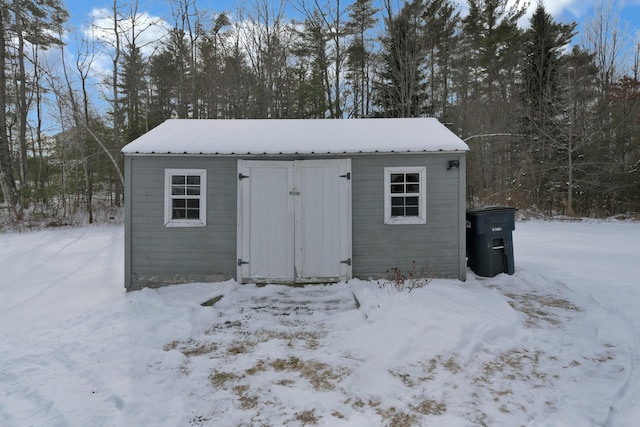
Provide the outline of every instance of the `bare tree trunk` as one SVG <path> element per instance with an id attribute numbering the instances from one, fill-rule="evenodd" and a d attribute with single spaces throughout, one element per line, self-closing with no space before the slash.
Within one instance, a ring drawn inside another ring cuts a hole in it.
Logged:
<path id="1" fill-rule="evenodd" d="M 120 22 L 118 10 L 118 0 L 113 0 L 113 29 L 114 45 L 115 49 L 113 59 L 112 85 L 113 107 L 113 129 L 114 147 L 117 151 L 122 148 L 120 138 L 121 131 L 120 114 L 120 106 L 118 86 L 119 72 L 119 65 L 121 50 L 121 45 L 119 23 Z M 121 205 L 121 194 L 124 188 L 124 183 L 116 180 L 115 185 L 115 196 L 114 203 L 117 207 Z M 119 166 L 117 169 L 120 174 Z"/>
<path id="2" fill-rule="evenodd" d="M 34 68 L 33 72 L 36 115 L 36 127 L 35 132 L 36 136 L 33 147 L 33 155 L 38 161 L 38 170 L 34 185 L 34 192 L 36 196 L 40 195 L 41 197 L 40 202 L 45 202 L 44 198 L 45 192 L 45 185 L 43 179 L 44 156 L 42 147 L 43 143 L 42 138 L 42 91 L 41 72 L 39 60 L 39 48 L 36 44 L 33 48 L 33 58 Z"/>
<path id="3" fill-rule="evenodd" d="M 17 218 L 21 218 L 22 212 L 18 207 L 16 183 L 14 178 L 9 145 L 9 141 L 7 125 L 7 95 L 5 63 L 7 59 L 6 52 L 6 38 L 5 9 L 6 5 L 2 4 L 0 7 L 0 105 L 0 186 L 2 190 L 4 199 L 7 203 L 10 209 Z"/>
<path id="4" fill-rule="evenodd" d="M 94 132 L 90 129 L 89 95 L 87 91 L 87 83 L 88 75 L 93 59 L 92 55 L 86 60 L 78 56 L 76 67 L 82 83 L 82 111 L 77 100 L 68 75 L 64 53 L 61 55 L 66 88 L 58 91 L 57 96 L 60 103 L 63 103 L 63 99 L 68 99 L 69 107 L 71 111 L 74 124 L 76 128 L 82 127 L 88 136 L 83 144 L 88 144 L 88 139 L 93 139 L 107 156 L 113 165 L 117 178 L 114 182 L 116 197 L 118 197 L 117 188 L 124 189 L 124 177 L 118 162 L 101 138 Z M 83 170 L 85 173 L 85 184 L 87 185 L 86 200 L 88 204 L 87 207 L 91 222 L 93 218 L 92 208 L 90 204 L 93 196 L 92 180 L 90 167 L 84 164 L 89 160 L 83 154 Z M 62 94 L 66 91 L 67 95 Z M 82 152 L 85 153 L 84 147 Z M 62 112 L 62 105 L 60 109 Z"/>
<path id="5" fill-rule="evenodd" d="M 185 4 L 186 23 L 187 25 L 190 44 L 189 49 L 190 47 L 191 91 L 191 97 L 192 111 L 191 118 L 197 119 L 200 118 L 199 98 L 197 88 L 198 78 L 197 57 L 198 27 L 199 18 L 197 12 L 195 0 L 194 0 L 192 5 L 194 10 L 195 22 L 192 24 L 190 13 L 189 15 L 188 9 L 190 5 L 190 0 L 183 0 Z"/>
<path id="6" fill-rule="evenodd" d="M 13 6 L 15 18 L 16 33 L 18 44 L 18 53 L 17 57 L 18 65 L 18 74 L 15 78 L 16 82 L 16 103 L 18 119 L 18 138 L 20 150 L 20 192 L 18 193 L 20 202 L 20 209 L 24 209 L 28 203 L 26 197 L 28 193 L 28 159 L 27 134 L 27 125 L 28 109 L 26 93 L 27 75 L 25 68 L 25 59 L 23 25 L 21 0 L 13 0 Z"/>
<path id="7" fill-rule="evenodd" d="M 342 118 L 343 113 L 341 103 L 341 82 L 343 78 L 342 73 L 344 58 L 344 53 L 342 48 L 343 38 L 345 34 L 345 29 L 341 20 L 342 14 L 346 12 L 340 9 L 340 0 L 336 0 L 322 6 L 315 0 L 315 8 L 319 11 L 333 45 L 333 82 L 328 82 L 328 69 L 327 72 L 327 87 L 331 118 Z M 331 8 L 335 4 L 335 9 Z"/>
<path id="8" fill-rule="evenodd" d="M 20 173 L 21 187 L 27 184 L 27 157 L 26 130 L 27 116 L 26 93 L 26 80 L 24 42 L 24 38 L 22 22 L 21 0 L 14 0 L 13 4 L 15 19 L 15 27 L 18 44 L 18 53 L 17 58 L 19 70 L 16 79 L 17 86 L 16 101 L 18 113 L 19 125 L 20 161 Z"/>

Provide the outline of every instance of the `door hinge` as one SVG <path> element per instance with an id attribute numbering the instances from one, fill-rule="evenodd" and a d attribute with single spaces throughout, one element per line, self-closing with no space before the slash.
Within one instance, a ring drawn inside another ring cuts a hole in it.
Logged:
<path id="1" fill-rule="evenodd" d="M 346 264 L 350 266 L 351 266 L 352 262 L 351 258 L 349 258 L 346 260 L 340 261 L 340 263 Z"/>
<path id="2" fill-rule="evenodd" d="M 338 176 L 344 178 L 348 180 L 352 179 L 351 178 L 351 176 L 350 172 L 347 172 L 346 174 Z"/>
<path id="3" fill-rule="evenodd" d="M 290 193 L 288 194 L 292 195 L 297 196 L 295 195 L 300 195 L 300 192 L 295 190 L 293 190 L 288 192 Z"/>
<path id="4" fill-rule="evenodd" d="M 246 262 L 241 259 L 237 259 L 237 266 L 240 267 L 243 265 L 248 264 L 250 263 L 248 262 Z"/>
<path id="5" fill-rule="evenodd" d="M 248 178 L 250 177 L 241 173 L 238 174 L 238 179 L 241 180 L 247 178 Z"/>

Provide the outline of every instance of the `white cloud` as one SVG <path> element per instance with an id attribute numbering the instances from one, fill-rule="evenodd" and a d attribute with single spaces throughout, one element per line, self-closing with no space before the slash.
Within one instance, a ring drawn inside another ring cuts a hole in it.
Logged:
<path id="1" fill-rule="evenodd" d="M 588 1 L 582 0 L 548 0 L 544 2 L 545 9 L 558 21 L 562 16 L 567 14 L 571 16 L 570 20 L 578 20 L 584 17 L 587 12 L 592 5 L 593 0 Z M 538 2 L 537 0 L 531 0 L 526 13 L 519 22 L 521 27 L 528 27 L 530 18 L 537 8 Z M 467 0 L 454 0 L 454 2 L 458 4 L 463 15 L 466 15 L 468 8 Z M 509 0 L 507 5 L 511 6 L 515 4 L 517 0 Z M 522 6 L 525 2 L 521 0 L 520 5 Z"/>
<path id="2" fill-rule="evenodd" d="M 148 56 L 153 54 L 167 35 L 170 28 L 169 24 L 161 18 L 153 16 L 146 12 L 140 12 L 133 14 L 120 11 L 118 29 L 120 40 L 121 48 L 125 48 L 127 44 L 135 39 L 135 43 L 141 50 L 143 55 Z M 85 38 L 100 45 L 92 67 L 95 72 L 101 75 L 111 74 L 113 65 L 113 52 L 115 48 L 116 40 L 114 29 L 114 19 L 112 10 L 106 8 L 92 9 L 90 16 L 90 25 L 82 27 L 82 33 Z"/>

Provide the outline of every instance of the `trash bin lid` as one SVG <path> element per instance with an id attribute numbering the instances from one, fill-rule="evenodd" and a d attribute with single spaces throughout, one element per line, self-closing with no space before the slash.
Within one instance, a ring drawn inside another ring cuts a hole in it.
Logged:
<path id="1" fill-rule="evenodd" d="M 518 210 L 517 208 L 505 206 L 495 205 L 487 206 L 473 208 L 469 208 L 465 211 L 468 213 L 475 214 L 481 214 L 488 213 L 514 212 Z"/>

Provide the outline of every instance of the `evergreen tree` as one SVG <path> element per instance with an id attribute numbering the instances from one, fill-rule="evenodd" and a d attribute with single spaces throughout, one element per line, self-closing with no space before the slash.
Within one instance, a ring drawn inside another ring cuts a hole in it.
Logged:
<path id="1" fill-rule="evenodd" d="M 521 80 L 520 69 L 523 31 L 516 25 L 525 12 L 519 1 L 499 0 L 468 0 L 469 14 L 463 18 L 459 50 L 455 60 L 455 68 L 453 74 L 453 103 L 448 118 L 453 124 L 453 129 L 461 136 L 469 138 L 470 151 L 467 164 L 469 180 L 474 192 L 483 202 L 490 203 L 504 202 L 509 197 L 513 176 L 512 169 L 514 165 L 511 153 L 515 151 L 514 143 L 517 137 L 503 136 L 519 134 L 515 113 L 520 102 L 518 84 Z"/>
<path id="2" fill-rule="evenodd" d="M 427 0 L 423 16 L 425 29 L 426 57 L 426 62 L 428 89 L 430 100 L 430 114 L 441 119 L 445 118 L 451 100 L 454 59 L 459 53 L 457 47 L 459 42 L 461 18 L 451 0 Z"/>
<path id="3" fill-rule="evenodd" d="M 348 7 L 349 15 L 349 20 L 347 24 L 347 32 L 353 36 L 351 43 L 347 49 L 347 72 L 345 78 L 350 85 L 353 99 L 352 106 L 349 116 L 358 117 L 365 117 L 369 115 L 370 104 L 372 57 L 372 40 L 366 35 L 377 23 L 376 14 L 380 11 L 373 6 L 373 0 L 357 0 Z"/>
<path id="4" fill-rule="evenodd" d="M 316 9 L 309 13 L 304 22 L 302 30 L 297 32 L 297 37 L 291 52 L 297 57 L 298 62 L 295 81 L 294 102 L 297 117 L 306 118 L 324 118 L 331 113 L 332 94 L 330 77 L 329 73 L 330 61 L 327 44 L 328 37 L 320 11 Z"/>
<path id="5" fill-rule="evenodd" d="M 424 11 L 424 5 L 421 0 L 414 0 L 410 3 L 405 3 L 401 10 L 394 16 L 389 6 L 387 12 L 385 33 L 381 38 L 382 51 L 381 56 L 381 69 L 379 73 L 378 80 L 374 85 L 374 103 L 378 108 L 376 115 L 386 117 L 417 117 L 424 116 L 427 111 L 427 94 L 423 59 L 425 54 L 425 46 L 421 22 L 421 18 Z"/>
<path id="6" fill-rule="evenodd" d="M 160 105 L 162 105 L 165 117 L 188 118 L 190 114 L 190 103 L 191 99 L 189 91 L 190 86 L 189 61 L 190 55 L 184 32 L 174 27 L 169 33 L 168 42 L 164 45 L 159 54 L 152 58 L 152 80 L 156 88 L 156 97 L 161 96 Z"/>
<path id="7" fill-rule="evenodd" d="M 578 46 L 574 46 L 570 53 L 563 55 L 563 70 L 566 74 L 561 73 L 559 79 L 562 85 L 562 91 L 564 110 L 560 132 L 560 157 L 566 160 L 561 170 L 566 171 L 566 210 L 569 215 L 580 212 L 585 215 L 589 214 L 590 199 L 594 197 L 594 191 L 601 186 L 592 178 L 597 176 L 598 162 L 594 160 L 600 156 L 596 153 L 598 145 L 596 135 L 600 134 L 598 122 L 593 120 L 598 99 L 597 70 L 594 61 L 594 55 L 582 50 Z"/>
<path id="8" fill-rule="evenodd" d="M 36 58 L 26 54 L 29 46 L 39 50 L 45 50 L 63 43 L 60 36 L 62 26 L 68 18 L 68 13 L 60 0 L 13 0 L 0 3 L 0 26 L 2 41 L 0 46 L 3 71 L 0 75 L 0 109 L 3 110 L 0 118 L 0 187 L 7 202 L 18 217 L 22 216 L 22 209 L 29 204 L 30 188 L 28 176 L 29 143 L 28 138 L 28 120 L 32 107 L 33 73 L 27 72 L 30 66 L 40 66 L 35 64 Z M 17 126 L 18 166 L 20 185 L 20 193 L 15 181 L 7 124 L 13 121 Z M 13 92 L 6 85 L 8 77 L 13 79 Z M 10 104 L 14 105 L 14 110 L 7 109 Z M 6 70 L 14 70 L 10 76 Z"/>
<path id="9" fill-rule="evenodd" d="M 255 75 L 247 63 L 246 57 L 243 52 L 237 38 L 229 54 L 225 58 L 222 77 L 221 88 L 222 89 L 221 98 L 222 118 L 251 118 L 260 117 L 262 111 L 257 101 L 257 89 L 258 83 Z"/>
<path id="10" fill-rule="evenodd" d="M 603 133 L 607 138 L 606 142 L 598 145 L 602 166 L 599 174 L 599 180 L 602 184 L 601 199 L 598 204 L 606 215 L 612 215 L 619 212 L 635 212 L 640 203 L 640 80 L 625 75 L 611 84 L 607 90 L 606 105 L 606 125 Z"/>
<path id="11" fill-rule="evenodd" d="M 565 175 L 559 166 L 565 163 L 560 160 L 559 149 L 565 145 L 562 119 L 565 106 L 563 102 L 562 81 L 567 79 L 567 70 L 562 59 L 562 49 L 572 40 L 576 24 L 561 24 L 554 21 L 550 14 L 546 12 L 544 5 L 540 3 L 530 20 L 530 28 L 525 34 L 523 76 L 523 100 L 524 122 L 527 145 L 525 150 L 519 152 L 525 156 L 521 159 L 527 165 L 524 169 L 527 177 L 526 187 L 530 192 L 531 202 L 539 206 L 551 204 L 557 191 L 565 192 Z"/>
<path id="12" fill-rule="evenodd" d="M 149 70 L 150 90 L 150 98 L 151 104 L 149 108 L 150 123 L 158 124 L 172 117 L 172 115 L 177 114 L 176 92 L 175 85 L 177 81 L 177 71 L 174 58 L 170 51 L 164 47 L 160 52 L 150 58 Z"/>
<path id="13" fill-rule="evenodd" d="M 222 91 L 221 84 L 221 80 L 226 54 L 227 56 L 229 32 L 224 29 L 232 25 L 226 14 L 223 13 L 216 16 L 212 27 L 209 31 L 204 33 L 202 41 L 199 45 L 200 70 L 198 81 L 199 91 L 203 99 L 203 116 L 207 118 L 218 118 L 220 111 L 221 95 Z"/>
<path id="14" fill-rule="evenodd" d="M 135 46 L 127 45 L 121 57 L 122 71 L 120 75 L 121 81 L 119 86 L 122 94 L 119 100 L 122 104 L 124 133 L 126 141 L 129 142 L 142 135 L 146 130 L 145 122 L 146 108 L 145 103 L 147 90 L 146 75 L 146 61 L 142 56 L 140 48 Z"/>

